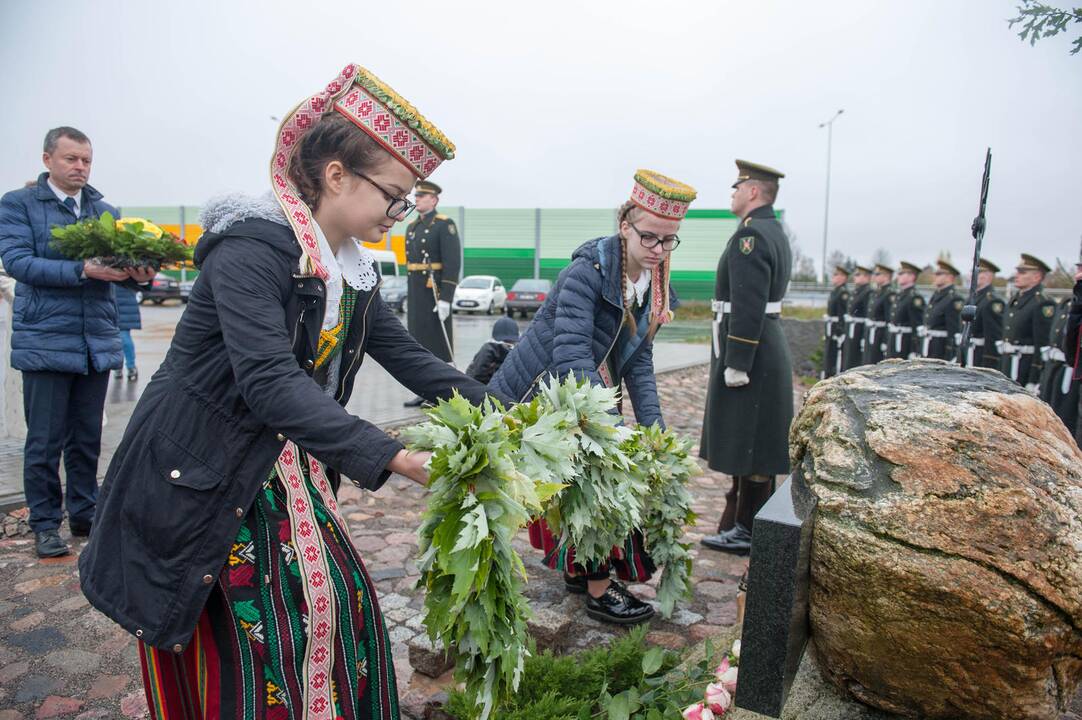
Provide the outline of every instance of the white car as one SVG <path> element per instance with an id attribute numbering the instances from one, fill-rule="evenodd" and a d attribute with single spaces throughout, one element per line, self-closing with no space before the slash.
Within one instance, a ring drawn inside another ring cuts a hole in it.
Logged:
<path id="1" fill-rule="evenodd" d="M 452 310 L 460 312 L 485 312 L 490 315 L 496 312 L 502 312 L 505 305 L 507 293 L 500 279 L 494 276 L 483 275 L 467 276 L 457 286 L 452 303 Z"/>

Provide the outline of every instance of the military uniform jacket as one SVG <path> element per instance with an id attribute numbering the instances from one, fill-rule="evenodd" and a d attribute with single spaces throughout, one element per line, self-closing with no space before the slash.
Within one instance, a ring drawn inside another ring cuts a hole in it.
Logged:
<path id="1" fill-rule="evenodd" d="M 461 266 L 461 245 L 457 229 L 451 218 L 433 211 L 417 218 L 407 227 L 405 246 L 408 278 L 407 289 L 407 324 L 410 334 L 422 345 L 436 356 L 446 361 L 453 360 L 449 344 L 453 347 L 452 319 L 449 315 L 443 325 L 447 335 L 445 339 L 438 315 L 435 311 L 437 299 L 452 302 L 459 278 Z"/>
<path id="2" fill-rule="evenodd" d="M 822 378 L 832 377 L 844 369 L 842 362 L 843 355 L 841 350 L 845 337 L 845 330 L 844 317 L 847 308 L 850 294 L 847 286 L 843 284 L 834 288 L 828 298 L 827 313 L 824 317 L 824 344 Z"/>
<path id="3" fill-rule="evenodd" d="M 1043 349 L 1044 363 L 1040 381 L 1039 396 L 1048 403 L 1074 434 L 1078 415 L 1078 384 L 1072 381 L 1073 367 L 1066 363 L 1066 356 L 1062 348 L 1066 340 L 1071 300 L 1069 296 L 1058 304 L 1050 331 L 1049 345 Z"/>
<path id="4" fill-rule="evenodd" d="M 894 304 L 890 322 L 888 326 L 889 338 L 888 358 L 908 359 L 911 355 L 919 354 L 924 315 L 925 300 L 912 286 L 898 291 Z"/>
<path id="5" fill-rule="evenodd" d="M 998 344 L 1003 338 L 1003 323 L 1006 301 L 996 293 L 993 285 L 977 290 L 976 299 L 977 312 L 970 329 L 970 346 L 966 349 L 965 366 L 999 368 Z"/>
<path id="6" fill-rule="evenodd" d="M 844 368 L 849 369 L 863 364 L 865 327 L 873 290 L 870 284 L 856 286 L 851 294 L 845 318 L 846 322 L 846 337 L 844 345 Z"/>
<path id="7" fill-rule="evenodd" d="M 885 358 L 888 347 L 888 326 L 896 294 L 892 285 L 886 285 L 875 292 L 870 303 L 867 321 L 865 327 L 864 364 L 876 364 Z"/>
<path id="8" fill-rule="evenodd" d="M 925 357 L 946 360 L 956 360 L 957 346 L 961 339 L 961 312 L 965 302 L 957 292 L 954 285 L 935 291 L 927 306 L 925 313 L 925 335 L 923 339 L 921 354 Z"/>
<path id="9" fill-rule="evenodd" d="M 792 260 L 789 242 L 770 205 L 753 210 L 730 239 L 719 261 L 716 278 L 715 297 L 719 343 L 713 351 L 700 448 L 700 453 L 712 469 L 732 475 L 773 475 L 789 473 L 788 434 L 793 415 L 792 370 L 789 350 L 777 312 L 767 313 L 768 303 L 780 304 L 789 284 Z M 726 367 L 748 372 L 751 383 L 741 387 L 727 387 L 723 378 Z"/>
<path id="10" fill-rule="evenodd" d="M 1054 301 L 1043 294 L 1043 286 L 1039 284 L 1033 288 L 1015 295 L 1008 304 L 1004 324 L 1004 336 L 999 346 L 1000 354 L 1000 370 L 1011 379 L 1023 385 L 1038 384 L 1043 366 L 1042 350 L 1048 346 L 1053 319 L 1056 308 Z"/>

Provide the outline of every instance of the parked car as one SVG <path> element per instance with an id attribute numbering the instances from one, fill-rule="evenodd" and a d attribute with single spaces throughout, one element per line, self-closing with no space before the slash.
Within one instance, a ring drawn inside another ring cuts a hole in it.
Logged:
<path id="1" fill-rule="evenodd" d="M 490 315 L 497 310 L 502 312 L 507 298 L 507 293 L 500 279 L 494 276 L 482 275 L 464 277 L 456 289 L 452 303 L 452 310 L 462 312 L 485 312 Z"/>
<path id="2" fill-rule="evenodd" d="M 185 281 L 181 281 L 179 286 L 180 290 L 180 296 L 181 302 L 187 304 L 194 284 L 194 280 L 187 280 Z"/>
<path id="3" fill-rule="evenodd" d="M 386 304 L 397 312 L 405 312 L 406 308 L 407 288 L 407 278 L 404 276 L 393 275 L 383 277 L 380 292 L 381 297 Z"/>
<path id="4" fill-rule="evenodd" d="M 514 312 L 518 311 L 522 317 L 526 317 L 528 312 L 537 310 L 543 303 L 552 289 L 552 282 L 547 279 L 530 279 L 524 278 L 516 281 L 507 295 L 506 306 L 506 312 L 508 316 L 513 316 Z"/>
<path id="5" fill-rule="evenodd" d="M 159 272 L 153 278 L 149 289 L 142 291 L 141 304 L 148 300 L 157 305 L 161 305 L 165 300 L 172 299 L 182 300 L 180 282 L 176 279 Z"/>

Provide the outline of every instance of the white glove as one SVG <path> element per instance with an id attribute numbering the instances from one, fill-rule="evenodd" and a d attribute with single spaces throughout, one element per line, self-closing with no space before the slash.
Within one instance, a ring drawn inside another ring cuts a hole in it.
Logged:
<path id="1" fill-rule="evenodd" d="M 728 387 L 739 387 L 744 386 L 750 383 L 750 378 L 747 372 L 727 367 L 724 372 L 724 378 L 725 382 Z"/>
<path id="2" fill-rule="evenodd" d="M 1025 385 L 1025 390 L 1035 396 L 1039 395 L 1039 383 L 1030 383 Z"/>
<path id="3" fill-rule="evenodd" d="M 444 321 L 450 316 L 451 310 L 449 302 L 442 300 L 437 302 L 435 310 L 437 313 L 440 321 Z"/>

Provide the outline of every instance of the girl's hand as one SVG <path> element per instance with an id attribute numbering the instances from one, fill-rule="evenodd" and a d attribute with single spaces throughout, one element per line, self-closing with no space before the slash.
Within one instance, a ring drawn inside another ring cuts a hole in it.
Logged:
<path id="1" fill-rule="evenodd" d="M 404 449 L 398 452 L 387 465 L 387 469 L 404 476 L 424 487 L 428 484 L 429 476 L 424 466 L 431 456 L 431 452 L 416 452 L 412 453 Z"/>

